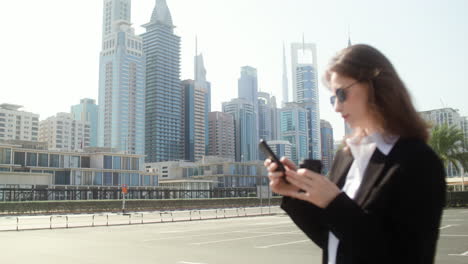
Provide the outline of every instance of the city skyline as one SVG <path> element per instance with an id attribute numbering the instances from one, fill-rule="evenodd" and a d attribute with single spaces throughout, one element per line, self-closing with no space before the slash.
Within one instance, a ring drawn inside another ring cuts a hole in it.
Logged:
<path id="1" fill-rule="evenodd" d="M 468 43 L 466 21 L 462 11 L 468 8 L 467 1 L 451 1 L 449 5 L 441 1 L 424 2 L 420 1 L 383 3 L 375 4 L 370 1 L 354 1 L 350 3 L 339 3 L 335 1 L 288 1 L 286 5 L 278 1 L 223 1 L 205 0 L 195 1 L 167 0 L 176 28 L 175 33 L 181 37 L 181 79 L 193 79 L 194 36 L 198 36 L 199 50 L 203 54 L 208 78 L 212 84 L 212 111 L 220 111 L 221 103 L 236 98 L 238 71 L 239 67 L 248 65 L 258 69 L 259 91 L 267 92 L 281 100 L 282 94 L 282 46 L 284 42 L 288 51 L 292 42 L 301 42 L 303 33 L 306 42 L 316 43 L 318 55 L 318 71 L 320 77 L 329 58 L 347 44 L 349 26 L 353 43 L 368 43 L 382 50 L 391 60 L 410 90 L 418 111 L 447 107 L 458 108 L 463 116 L 468 115 L 464 100 L 467 93 L 463 86 L 468 80 L 462 71 L 468 67 L 468 55 L 464 48 Z M 102 39 L 102 1 L 80 1 L 79 5 L 70 6 L 62 1 L 40 1 L 9 2 L 7 7 L 9 11 L 0 19 L 6 26 L 6 34 L 12 41 L 1 42 L 0 50 L 6 51 L 1 63 L 1 71 L 7 73 L 1 78 L 7 92 L 3 103 L 23 105 L 26 111 L 40 114 L 41 121 L 59 112 L 65 112 L 81 98 L 98 99 L 98 80 L 99 54 Z M 320 118 L 331 122 L 338 140 L 343 134 L 343 122 L 328 104 L 329 93 L 319 82 Z M 155 0 L 133 0 L 131 9 L 133 26 L 136 34 L 144 33 L 142 25 L 149 21 Z M 24 35 L 18 28 L 29 28 L 33 20 L 35 28 Z M 286 53 L 286 63 L 290 66 L 290 54 Z M 261 11 L 268 4 L 268 14 Z M 451 71 L 440 71 L 449 67 Z M 385 8 L 386 13 L 378 12 Z"/>

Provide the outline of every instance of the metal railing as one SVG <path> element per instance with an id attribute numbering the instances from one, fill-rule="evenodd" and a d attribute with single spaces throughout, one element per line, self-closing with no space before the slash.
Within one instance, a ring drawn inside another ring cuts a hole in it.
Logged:
<path id="1" fill-rule="evenodd" d="M 124 225 L 143 224 L 188 221 L 193 221 L 239 217 L 244 217 L 268 215 L 280 214 L 284 213 L 279 206 L 270 206 L 266 207 L 250 207 L 228 208 L 209 209 L 172 211 L 130 212 L 126 213 L 111 213 L 89 214 L 63 215 L 18 216 L 12 216 L 0 217 L 0 231 L 10 231 L 31 230 L 46 229 L 69 228 L 88 227 L 107 226 Z"/>

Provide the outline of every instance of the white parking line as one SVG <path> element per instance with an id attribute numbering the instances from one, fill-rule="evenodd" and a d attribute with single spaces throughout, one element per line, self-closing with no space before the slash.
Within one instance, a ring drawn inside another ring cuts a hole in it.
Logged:
<path id="1" fill-rule="evenodd" d="M 310 240 L 306 239 L 308 240 L 303 240 L 290 242 L 277 244 L 270 245 L 264 246 L 254 247 L 257 248 L 263 249 L 279 246 L 288 245 L 293 244 L 302 243 L 310 241 Z"/>
<path id="2" fill-rule="evenodd" d="M 286 234 L 297 233 L 297 231 L 294 231 L 290 232 L 286 232 L 271 234 L 262 235 L 254 236 L 242 237 L 238 238 L 226 239 L 214 241 L 203 242 L 195 243 L 191 243 L 191 245 L 201 245 L 217 243 L 223 242 L 227 242 L 241 240 L 253 238 L 265 237 L 270 236 Z"/>
<path id="3" fill-rule="evenodd" d="M 447 255 L 454 256 L 461 256 L 468 257 L 468 251 L 465 252 L 461 254 L 449 254 Z"/>
<path id="4" fill-rule="evenodd" d="M 447 225 L 439 228 L 440 230 L 455 226 L 458 226 L 456 224 L 454 225 Z"/>
<path id="5" fill-rule="evenodd" d="M 446 237 L 468 237 L 468 235 L 441 235 L 439 236 Z"/>
<path id="6" fill-rule="evenodd" d="M 206 263 L 192 262 L 182 261 L 176 262 L 179 264 L 206 264 Z"/>

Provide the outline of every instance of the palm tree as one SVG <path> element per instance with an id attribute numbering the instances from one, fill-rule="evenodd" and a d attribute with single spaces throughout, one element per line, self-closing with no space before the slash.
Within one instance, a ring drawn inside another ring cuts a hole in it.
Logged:
<path id="1" fill-rule="evenodd" d="M 439 156 L 443 163 L 446 168 L 451 164 L 453 165 L 458 172 L 460 172 L 462 179 L 462 190 L 464 190 L 464 171 L 468 171 L 468 150 L 465 143 L 465 139 L 463 133 L 459 128 L 454 125 L 449 126 L 445 124 L 444 125 L 434 126 L 431 131 L 431 136 L 429 142 L 429 144 L 433 149 Z"/>

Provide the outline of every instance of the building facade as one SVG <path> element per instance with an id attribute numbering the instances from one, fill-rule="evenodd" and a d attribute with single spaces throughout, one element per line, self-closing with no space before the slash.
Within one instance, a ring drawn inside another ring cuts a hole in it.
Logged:
<path id="1" fill-rule="evenodd" d="M 320 119 L 319 106 L 318 83 L 317 58 L 316 45 L 313 43 L 291 43 L 291 51 L 293 87 L 293 94 L 294 102 L 300 103 L 307 110 L 308 134 L 309 147 L 308 152 L 309 159 L 321 159 L 320 134 Z"/>
<path id="2" fill-rule="evenodd" d="M 286 157 L 291 160 L 292 160 L 292 145 L 289 141 L 281 140 L 272 140 L 267 142 L 270 147 L 274 153 L 275 153 L 278 158 L 285 157 Z"/>
<path id="3" fill-rule="evenodd" d="M 238 98 L 237 99 L 233 99 L 229 102 L 224 102 L 222 105 L 223 112 L 231 114 L 234 119 L 235 143 L 235 160 L 241 162 L 258 160 L 258 136 L 256 128 L 257 122 L 256 114 L 254 110 L 254 106 L 249 100 Z"/>
<path id="4" fill-rule="evenodd" d="M 98 192 L 98 190 L 112 190 L 116 193 L 120 193 L 120 186 L 125 183 L 132 188 L 143 188 L 149 191 L 155 189 L 158 185 L 158 178 L 156 174 L 146 172 L 139 162 L 143 157 L 138 155 L 113 152 L 106 148 L 89 148 L 82 152 L 76 152 L 49 150 L 39 142 L 38 144 L 29 143 L 25 144 L 0 144 L 0 200 L 13 200 L 12 196 L 8 195 L 9 190 L 17 188 L 30 189 L 42 189 L 46 188 L 50 190 L 49 195 L 34 198 L 38 200 L 64 200 L 87 199 L 116 199 L 117 197 L 106 195 L 106 192 Z M 7 188 L 7 191 L 2 191 L 1 188 Z M 79 194 L 79 196 L 71 196 Z"/>
<path id="5" fill-rule="evenodd" d="M 99 116 L 98 107 L 94 99 L 85 98 L 80 100 L 80 104 L 71 107 L 71 114 L 75 120 L 88 122 L 90 126 L 90 147 L 97 147 L 97 143 L 98 133 L 97 134 L 98 126 L 98 114 Z"/>
<path id="6" fill-rule="evenodd" d="M 204 100 L 205 104 L 204 109 L 205 107 L 205 120 L 208 120 L 208 115 L 211 111 L 211 83 L 207 81 L 206 76 L 206 70 L 204 64 L 203 56 L 200 52 L 200 54 L 196 55 L 194 59 L 194 79 L 196 88 L 204 90 L 204 94 L 205 96 Z M 209 129 L 208 122 L 205 122 L 205 144 L 206 154 L 208 154 L 209 136 Z"/>
<path id="7" fill-rule="evenodd" d="M 331 168 L 332 163 L 334 158 L 334 144 L 333 129 L 331 125 L 328 121 L 322 120 L 320 121 L 321 127 L 321 132 L 322 164 L 323 164 L 322 173 L 326 175 L 327 174 Z"/>
<path id="8" fill-rule="evenodd" d="M 145 132 L 145 58 L 143 52 L 142 38 L 135 34 L 130 21 L 130 12 L 131 4 L 129 0 L 124 1 L 116 0 L 104 0 L 104 6 L 102 50 L 100 54 L 99 93 L 98 103 L 99 105 L 98 146 L 113 148 L 130 153 L 144 154 L 145 148 L 144 136 Z"/>
<path id="9" fill-rule="evenodd" d="M 217 156 L 233 160 L 235 160 L 235 137 L 234 118 L 232 114 L 221 112 L 210 112 L 208 117 L 209 131 L 209 137 L 210 139 L 208 147 L 208 155 L 213 156 Z"/>
<path id="10" fill-rule="evenodd" d="M 49 149 L 73 151 L 74 150 L 80 150 L 90 146 L 90 126 L 89 122 L 76 120 L 73 117 L 71 113 L 57 113 L 57 115 L 50 117 L 45 120 L 40 121 L 39 126 L 39 141 L 43 142 L 47 142 Z"/>
<path id="11" fill-rule="evenodd" d="M 184 102 L 183 106 L 184 120 L 184 160 L 193 161 L 201 160 L 204 155 L 206 155 L 206 138 L 205 134 L 206 130 L 205 124 L 207 123 L 205 116 L 205 108 L 206 90 L 196 85 L 195 81 L 191 80 L 184 80 L 182 84 L 184 92 Z"/>
<path id="12" fill-rule="evenodd" d="M 24 111 L 18 110 L 23 107 L 19 105 L 8 104 L 4 103 L 5 104 L 0 104 L 0 140 L 20 140 L 37 141 L 39 136 L 39 115 Z"/>
<path id="13" fill-rule="evenodd" d="M 303 160 L 309 158 L 308 151 L 309 150 L 307 114 L 307 110 L 301 106 L 301 104 L 294 103 L 290 102 L 292 103 L 287 103 L 285 107 L 279 109 L 280 139 L 287 141 L 291 143 L 291 160 L 297 164 Z"/>
<path id="14" fill-rule="evenodd" d="M 144 50 L 146 57 L 146 131 L 145 135 L 146 157 L 146 162 L 156 162 L 183 159 L 183 139 L 182 118 L 183 90 L 180 84 L 180 37 L 174 34 L 174 27 L 171 15 L 165 0 L 157 0 L 156 5 L 153 11 L 150 22 L 144 25 L 146 32 L 142 34 Z"/>

